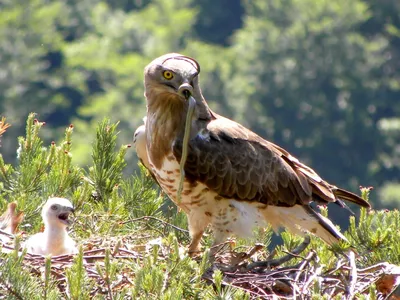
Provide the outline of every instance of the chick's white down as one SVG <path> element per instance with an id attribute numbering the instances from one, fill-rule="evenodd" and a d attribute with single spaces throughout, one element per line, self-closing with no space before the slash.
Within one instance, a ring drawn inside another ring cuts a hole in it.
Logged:
<path id="1" fill-rule="evenodd" d="M 42 218 L 45 226 L 44 231 L 36 234 L 30 237 L 25 244 L 25 248 L 27 248 L 28 253 L 44 255 L 53 255 L 53 256 L 69 254 L 73 254 L 78 252 L 75 243 L 68 233 L 67 228 L 71 223 L 69 216 L 74 210 L 72 203 L 68 199 L 62 198 L 50 198 L 43 207 L 42 212 Z"/>

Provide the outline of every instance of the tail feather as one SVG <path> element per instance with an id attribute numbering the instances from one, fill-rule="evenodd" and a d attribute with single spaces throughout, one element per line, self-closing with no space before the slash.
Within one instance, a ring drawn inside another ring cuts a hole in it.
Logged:
<path id="1" fill-rule="evenodd" d="M 351 192 L 345 190 L 343 189 L 337 188 L 333 190 L 335 195 L 338 199 L 348 201 L 359 205 L 366 208 L 370 208 L 371 207 L 370 204 L 359 196 Z"/>
<path id="2" fill-rule="evenodd" d="M 267 222 L 269 222 L 274 230 L 277 231 L 279 227 L 284 227 L 294 234 L 304 235 L 304 232 L 312 233 L 320 238 L 330 245 L 343 241 L 349 242 L 340 231 L 331 221 L 312 209 L 310 206 L 304 205 L 296 205 L 292 207 L 276 207 L 270 206 L 263 212 Z"/>
<path id="3" fill-rule="evenodd" d="M 309 231 L 313 233 L 320 238 L 330 245 L 331 245 L 340 241 L 344 241 L 349 242 L 346 238 L 334 224 L 327 218 L 323 216 L 319 213 L 315 211 L 309 206 L 304 206 L 305 211 L 312 217 L 313 217 L 318 224 L 319 225 L 315 228 L 314 223 L 312 229 L 306 228 Z"/>

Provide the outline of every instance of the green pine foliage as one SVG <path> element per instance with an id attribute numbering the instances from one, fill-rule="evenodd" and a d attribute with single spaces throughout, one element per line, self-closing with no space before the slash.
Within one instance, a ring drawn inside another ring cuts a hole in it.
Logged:
<path id="1" fill-rule="evenodd" d="M 398 209 L 390 210 L 374 210 L 368 211 L 362 208 L 358 222 L 354 217 L 351 217 L 349 230 L 347 235 L 357 247 L 357 251 L 361 258 L 362 264 L 365 266 L 376 263 L 388 261 L 396 265 L 400 265 L 400 246 L 399 242 L 400 238 L 400 233 L 398 229 L 400 225 L 400 215 Z M 364 199 L 368 199 L 370 188 L 362 188 L 362 195 Z"/>
<path id="2" fill-rule="evenodd" d="M 67 294 L 69 294 L 69 298 L 73 300 L 90 299 L 90 289 L 92 284 L 89 280 L 83 265 L 84 261 L 83 256 L 83 250 L 80 246 L 79 252 L 76 256 L 73 264 L 71 268 L 66 270 L 67 286 Z"/>
<path id="3" fill-rule="evenodd" d="M 133 218 L 137 218 L 141 216 L 152 216 L 157 217 L 161 215 L 160 207 L 162 206 L 163 202 L 163 198 L 154 187 L 154 180 L 147 173 L 149 172 L 142 166 L 140 166 L 140 176 L 134 175 L 123 181 L 121 185 L 121 194 L 122 198 L 126 199 L 126 205 L 130 215 Z M 151 201 L 143 201 L 143 199 L 148 199 Z"/>
<path id="4" fill-rule="evenodd" d="M 106 202 L 111 200 L 111 206 L 112 204 L 112 197 L 111 196 L 113 192 L 119 185 L 122 177 L 122 171 L 126 165 L 124 158 L 129 145 L 125 145 L 121 146 L 118 152 L 115 152 L 117 135 L 116 129 L 119 123 L 111 124 L 109 120 L 105 119 L 99 124 L 96 134 L 96 138 L 92 153 L 93 166 L 89 168 L 89 179 L 91 184 L 95 187 L 96 193 L 95 198 L 102 202 Z M 106 205 L 105 209 L 109 209 Z"/>
<path id="5" fill-rule="evenodd" d="M 37 219 L 31 217 L 40 211 L 40 207 L 44 200 L 51 196 L 61 196 L 70 197 L 80 184 L 83 173 L 80 167 L 72 165 L 72 155 L 70 151 L 72 146 L 71 137 L 74 126 L 70 126 L 66 129 L 64 139 L 60 142 L 59 146 L 54 142 L 47 146 L 44 145 L 42 140 L 39 135 L 45 123 L 35 118 L 35 114 L 31 113 L 27 118 L 26 127 L 26 136 L 18 138 L 17 163 L 15 167 L 10 164 L 5 163 L 1 153 L 0 154 L 0 176 L 3 187 L 0 198 L 1 206 L 4 210 L 6 202 L 17 201 L 19 209 L 25 211 L 25 221 L 29 221 L 31 225 L 38 225 Z"/>
<path id="6" fill-rule="evenodd" d="M 50 277 L 49 266 L 49 261 L 46 261 L 46 269 L 44 283 L 38 276 L 33 276 L 31 270 L 25 265 L 24 261 L 25 253 L 18 253 L 18 249 L 19 239 L 16 240 L 16 249 L 8 254 L 4 253 L 0 253 L 0 298 L 3 299 L 59 299 L 61 295 L 55 284 L 55 281 Z"/>

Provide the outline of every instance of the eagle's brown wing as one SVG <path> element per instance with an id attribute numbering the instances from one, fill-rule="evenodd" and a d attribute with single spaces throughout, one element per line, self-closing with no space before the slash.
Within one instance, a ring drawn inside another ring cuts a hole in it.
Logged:
<path id="1" fill-rule="evenodd" d="M 368 203 L 356 195 L 333 186 L 324 181 L 310 168 L 301 163 L 286 151 L 278 146 L 266 141 L 254 133 L 237 123 L 217 115 L 216 119 L 210 121 L 205 129 L 199 134 L 190 140 L 189 145 L 187 161 L 185 165 L 185 177 L 191 181 L 200 181 L 223 197 L 247 201 L 257 201 L 265 204 L 277 206 L 293 206 L 297 204 L 306 205 L 313 201 L 322 204 L 326 204 L 330 202 L 337 202 L 343 206 L 340 199 L 351 201 L 365 207 L 369 207 Z M 173 152 L 180 162 L 182 151 L 182 141 L 178 139 L 174 142 Z"/>

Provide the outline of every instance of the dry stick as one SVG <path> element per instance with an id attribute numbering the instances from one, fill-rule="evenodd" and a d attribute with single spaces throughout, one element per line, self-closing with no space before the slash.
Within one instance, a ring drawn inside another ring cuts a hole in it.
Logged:
<path id="1" fill-rule="evenodd" d="M 229 266 L 222 266 L 221 264 L 220 269 L 223 270 L 226 275 L 229 272 L 233 272 L 237 270 L 243 262 L 255 254 L 255 253 L 264 248 L 264 245 L 258 244 L 256 244 L 256 245 L 241 257 L 238 257 L 236 262 L 231 262 L 227 265 Z M 228 242 L 225 243 L 229 243 L 229 240 Z M 218 250 L 221 251 L 221 250 L 222 249 Z"/>
<path id="2" fill-rule="evenodd" d="M 316 256 L 316 252 L 312 250 L 303 261 L 300 265 L 294 280 L 295 283 L 293 291 L 294 293 L 293 298 L 296 299 L 296 293 L 298 289 L 300 291 L 296 283 L 298 282 L 301 275 L 306 266 L 310 263 L 312 259 Z M 304 293 L 304 290 L 302 289 L 301 293 Z"/>
<path id="3" fill-rule="evenodd" d="M 140 256 L 138 257 L 142 256 L 138 253 L 133 251 L 130 251 L 130 250 L 123 248 L 118 249 L 121 251 L 119 252 L 123 252 L 136 256 Z"/>
<path id="4" fill-rule="evenodd" d="M 257 252 L 264 248 L 264 245 L 258 244 L 256 244 L 253 248 L 240 258 L 240 261 L 239 261 L 235 264 L 238 265 L 255 254 Z"/>
<path id="5" fill-rule="evenodd" d="M 259 297 L 268 297 L 271 295 L 269 294 L 260 287 L 257 285 L 250 283 L 250 284 L 253 288 L 254 289 L 255 289 L 259 291 L 258 293 L 253 291 L 252 289 L 252 293 Z"/>
<path id="6" fill-rule="evenodd" d="M 191 95 L 188 100 L 188 109 L 186 117 L 186 121 L 183 141 L 182 144 L 182 152 L 180 164 L 180 180 L 178 189 L 177 194 L 177 200 L 179 205 L 181 201 L 181 195 L 183 188 L 184 181 L 185 175 L 184 167 L 186 162 L 188 149 L 188 146 L 190 135 L 192 119 L 193 116 L 196 103 L 195 99 Z"/>
<path id="7" fill-rule="evenodd" d="M 315 278 L 321 274 L 322 268 L 325 266 L 323 265 L 322 265 L 317 268 L 316 268 L 315 272 L 311 275 L 303 286 L 301 292 L 304 293 L 308 288 L 314 280 Z"/>
<path id="8" fill-rule="evenodd" d="M 211 255 L 210 254 L 210 259 L 213 260 L 216 258 L 218 253 L 222 252 L 224 247 L 232 242 L 230 241 L 232 240 L 228 240 L 219 244 L 214 245 L 210 247 L 210 252 L 214 250 L 215 249 L 217 249 L 217 251 Z M 202 251 L 197 251 L 200 252 Z"/>
<path id="9" fill-rule="evenodd" d="M 341 259 L 337 261 L 336 266 L 335 268 L 331 269 L 328 270 L 324 272 L 324 275 L 328 275 L 333 273 L 343 268 L 344 266 L 345 268 L 345 261 L 344 263 Z"/>
<path id="10" fill-rule="evenodd" d="M 97 248 L 99 249 L 95 249 L 84 251 L 84 254 L 87 255 L 93 254 L 99 252 L 105 252 L 105 248 Z"/>
<path id="11" fill-rule="evenodd" d="M 280 265 L 290 260 L 295 256 L 293 255 L 298 255 L 303 251 L 306 249 L 310 242 L 310 237 L 306 236 L 303 241 L 297 248 L 293 249 L 291 253 L 280 258 L 271 260 L 269 261 L 265 261 L 255 262 L 248 265 L 246 269 L 249 270 L 256 268 L 260 268 L 275 267 Z"/>
<path id="12" fill-rule="evenodd" d="M 301 263 L 299 267 L 298 272 L 295 278 L 296 283 L 299 279 L 299 276 L 300 278 L 302 272 L 305 268 L 311 261 L 316 255 L 316 253 L 313 249 Z"/>
<path id="13" fill-rule="evenodd" d="M 350 276 L 349 275 L 350 284 L 348 288 L 348 295 L 347 299 L 352 299 L 354 298 L 355 290 L 357 279 L 357 269 L 355 261 L 355 255 L 353 251 L 350 251 L 348 256 L 351 269 Z"/>
<path id="14" fill-rule="evenodd" d="M 235 273 L 237 274 L 231 273 L 232 275 L 236 275 L 237 279 L 235 279 L 236 284 L 237 283 L 247 283 L 253 281 L 260 281 L 265 282 L 265 280 L 272 280 L 272 278 L 277 279 L 286 279 L 288 278 L 274 277 L 274 276 L 278 275 L 283 272 L 280 270 L 276 270 L 278 271 L 268 272 L 264 273 L 260 275 L 256 274 L 251 274 Z M 295 271 L 295 269 L 289 270 L 291 269 L 287 269 L 287 271 Z M 228 274 L 230 273 L 226 273 L 224 274 Z"/>
<path id="15" fill-rule="evenodd" d="M 359 273 L 368 273 L 373 272 L 377 270 L 382 271 L 382 269 L 386 269 L 389 265 L 389 263 L 385 262 L 381 263 L 379 263 L 375 265 L 370 266 L 359 270 Z"/>
<path id="16" fill-rule="evenodd" d="M 164 224 L 165 225 L 169 226 L 177 230 L 185 233 L 189 233 L 189 231 L 181 228 L 177 226 L 176 226 L 158 218 L 151 216 L 142 216 L 144 217 L 134 218 L 136 219 L 131 219 L 122 223 L 122 224 L 126 224 L 126 223 L 138 221 L 150 219 L 155 220 Z"/>

